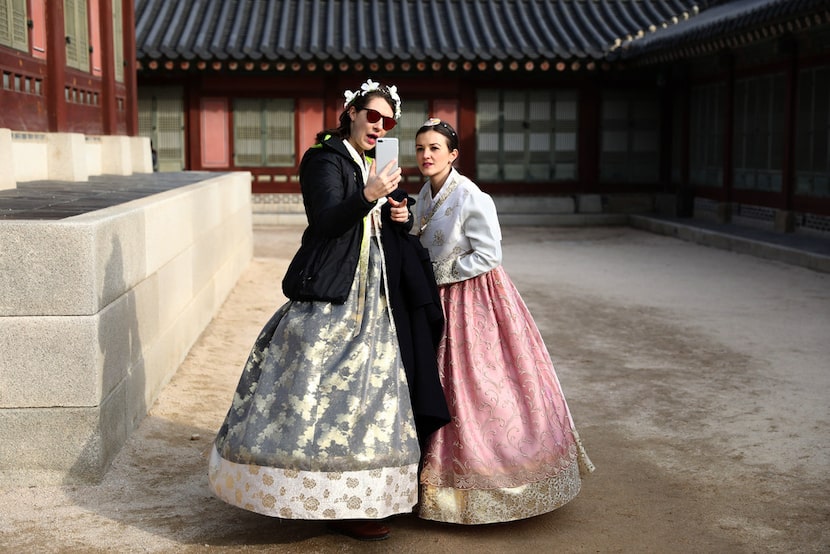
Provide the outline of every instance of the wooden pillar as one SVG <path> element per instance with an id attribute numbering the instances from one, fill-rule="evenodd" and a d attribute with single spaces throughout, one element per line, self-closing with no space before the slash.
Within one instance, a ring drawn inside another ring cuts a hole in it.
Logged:
<path id="1" fill-rule="evenodd" d="M 675 84 L 678 95 L 677 101 L 681 104 L 681 115 L 680 122 L 681 128 L 679 132 L 680 146 L 680 158 L 677 162 L 680 168 L 680 179 L 678 195 L 678 215 L 682 217 L 692 217 L 694 213 L 694 188 L 690 183 L 690 153 L 691 143 L 690 139 L 691 129 L 691 97 L 688 70 L 688 66 L 684 63 L 678 66 L 678 79 Z"/>
<path id="2" fill-rule="evenodd" d="M 659 124 L 659 143 L 658 147 L 659 163 L 658 175 L 660 192 L 674 192 L 672 180 L 672 165 L 678 162 L 673 160 L 674 142 L 674 113 L 675 107 L 679 101 L 670 78 L 664 73 L 659 73 L 657 79 L 657 86 L 659 102 L 660 119 Z"/>
<path id="3" fill-rule="evenodd" d="M 723 171 L 723 193 L 722 200 L 726 205 L 725 212 L 720 216 L 724 219 L 729 220 L 729 206 L 732 202 L 734 179 L 734 128 L 735 106 L 735 80 L 734 59 L 731 53 L 724 53 L 722 61 L 726 66 L 726 82 L 724 118 Z"/>
<path id="4" fill-rule="evenodd" d="M 47 59 L 46 84 L 45 88 L 48 126 L 48 132 L 65 132 L 67 128 L 67 107 L 65 93 L 66 67 L 66 38 L 63 0 L 46 0 L 46 43 Z"/>
<path id="5" fill-rule="evenodd" d="M 599 84 L 592 79 L 584 86 L 580 87 L 578 109 L 578 161 L 577 176 L 579 192 L 583 194 L 597 192 L 599 187 L 600 143 L 601 123 L 600 117 L 601 107 L 601 98 L 599 92 Z"/>
<path id="6" fill-rule="evenodd" d="M 459 144 L 460 156 L 458 165 L 461 172 L 467 175 L 477 175 L 477 155 L 476 132 L 476 109 L 477 111 L 475 88 L 469 85 L 462 85 L 459 95 L 459 115 L 456 128 L 459 134 Z"/>
<path id="7" fill-rule="evenodd" d="M 102 84 L 102 103 L 103 135 L 116 135 L 118 130 L 116 85 L 115 74 L 114 30 L 112 25 L 113 17 L 112 0 L 98 0 L 100 34 L 101 38 Z"/>
<path id="8" fill-rule="evenodd" d="M 202 99 L 205 95 L 202 80 L 194 82 L 184 82 L 183 100 L 184 104 L 185 148 L 186 170 L 202 170 L 202 149 L 204 145 L 202 134 L 201 121 Z M 229 145 L 230 153 L 229 164 L 233 165 L 233 146 L 232 141 Z M 230 131 L 227 136 L 229 141 L 233 140 Z M 233 99 L 228 98 L 229 105 Z"/>
<path id="9" fill-rule="evenodd" d="M 126 91 L 126 123 L 128 136 L 138 136 L 138 131 L 137 73 L 136 62 L 137 57 L 135 19 L 135 2 L 131 0 L 122 0 L 122 27 L 124 70 L 124 83 Z"/>
<path id="10" fill-rule="evenodd" d="M 784 149 L 782 160 L 782 192 L 783 200 L 781 208 L 788 212 L 793 210 L 795 190 L 795 146 L 797 138 L 796 132 L 797 104 L 798 58 L 798 46 L 796 40 L 790 36 L 785 39 L 783 37 L 779 45 L 785 55 L 789 57 L 785 77 L 785 93 L 783 141 Z"/>

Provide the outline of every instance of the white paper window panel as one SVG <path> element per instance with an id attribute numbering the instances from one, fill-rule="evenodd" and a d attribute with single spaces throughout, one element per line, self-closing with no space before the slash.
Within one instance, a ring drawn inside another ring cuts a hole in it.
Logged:
<path id="1" fill-rule="evenodd" d="M 557 180 L 565 180 L 576 179 L 576 164 L 572 163 L 558 163 L 555 165 L 555 169 L 553 177 Z"/>
<path id="2" fill-rule="evenodd" d="M 153 122 L 153 101 L 151 97 L 139 97 L 137 101 L 139 133 L 143 136 L 151 137 Z"/>
<path id="3" fill-rule="evenodd" d="M 412 101 L 406 103 L 406 111 L 402 116 L 397 125 L 387 136 L 395 137 L 399 138 L 399 148 L 400 156 L 399 165 L 403 166 L 412 167 L 416 166 L 415 142 L 415 134 L 430 115 L 427 113 L 428 105 L 427 101 Z"/>
<path id="4" fill-rule="evenodd" d="M 521 164 L 511 163 L 504 165 L 504 179 L 508 181 L 518 181 L 526 179 L 527 177 L 525 173 L 526 169 L 526 165 L 522 163 Z"/>
<path id="5" fill-rule="evenodd" d="M 627 182 L 656 182 L 658 178 L 658 169 L 656 163 L 645 163 L 641 164 L 635 164 L 632 166 L 633 171 Z"/>
<path id="6" fill-rule="evenodd" d="M 758 176 L 758 184 L 759 190 L 770 192 L 780 192 L 781 182 L 780 173 L 777 172 L 772 174 L 767 172 L 760 172 Z"/>
<path id="7" fill-rule="evenodd" d="M 486 181 L 491 181 L 499 179 L 499 165 L 495 164 L 478 164 L 477 175 L 479 180 Z"/>
<path id="8" fill-rule="evenodd" d="M 806 173 L 798 173 L 796 176 L 796 185 L 795 189 L 797 193 L 802 194 L 808 194 L 812 193 L 814 189 L 813 184 L 813 175 Z"/>
<path id="9" fill-rule="evenodd" d="M 649 101 L 637 101 L 632 103 L 632 118 L 637 126 L 642 126 L 657 125 L 657 105 L 656 100 L 651 100 Z"/>
<path id="10" fill-rule="evenodd" d="M 180 157 L 183 150 L 182 137 L 184 121 L 182 98 L 169 98 L 159 97 L 156 99 L 157 105 L 157 121 L 156 121 L 158 141 L 157 150 L 161 158 L 163 150 L 165 153 L 165 158 L 172 157 Z"/>
<path id="11" fill-rule="evenodd" d="M 550 152 L 550 133 L 529 133 L 529 151 L 534 152 Z"/>
<path id="12" fill-rule="evenodd" d="M 603 152 L 627 152 L 628 148 L 628 133 L 624 131 L 602 131 L 602 148 Z"/>
<path id="13" fill-rule="evenodd" d="M 561 99 L 557 96 L 555 107 L 555 117 L 557 122 L 564 121 L 576 121 L 577 117 L 577 103 L 576 99 Z"/>
<path id="14" fill-rule="evenodd" d="M 717 168 L 705 167 L 700 167 L 690 170 L 690 180 L 692 184 L 713 187 L 711 186 L 718 187 L 722 186 L 723 180 L 723 171 Z"/>
<path id="15" fill-rule="evenodd" d="M 524 99 L 519 100 L 511 99 L 505 99 L 504 104 L 504 110 L 503 117 L 505 121 L 524 121 L 526 118 L 525 114 L 526 112 L 526 104 Z"/>
<path id="16" fill-rule="evenodd" d="M 736 188 L 750 188 L 754 183 L 753 175 L 750 171 L 743 169 L 735 169 L 733 177 L 734 184 Z"/>
<path id="17" fill-rule="evenodd" d="M 116 82 L 124 82 L 123 35 L 123 27 L 122 0 L 112 0 L 112 19 L 113 31 L 114 53 L 114 70 Z"/>
<path id="18" fill-rule="evenodd" d="M 547 163 L 540 163 L 536 164 L 532 163 L 527 166 L 528 175 L 527 176 L 528 179 L 537 181 L 548 180 L 552 178 L 552 171 L 551 164 Z"/>
<path id="19" fill-rule="evenodd" d="M 414 134 L 423 124 L 429 116 L 427 112 L 428 104 L 426 101 L 406 101 L 406 109 L 399 120 L 397 126 L 386 136 L 397 135 L 402 137 L 410 134 L 414 136 Z"/>
<path id="20" fill-rule="evenodd" d="M 556 151 L 552 153 L 552 160 L 558 164 L 559 163 L 567 162 L 568 163 L 575 163 L 577 159 L 577 155 L 576 151 Z"/>
<path id="21" fill-rule="evenodd" d="M 27 4 L 26 0 L 0 0 L 0 44 L 24 51 L 28 50 L 27 11 L 26 12 Z"/>
<path id="22" fill-rule="evenodd" d="M 499 152 L 499 135 L 495 133 L 479 133 L 478 138 L 478 149 L 482 152 Z"/>
<path id="23" fill-rule="evenodd" d="M 546 94 L 544 98 L 532 98 L 529 104 L 529 119 L 533 122 L 546 122 L 551 120 L 551 103 Z"/>
<path id="24" fill-rule="evenodd" d="M 554 138 L 554 147 L 556 151 L 576 151 L 576 133 L 555 133 Z"/>
<path id="25" fill-rule="evenodd" d="M 236 138 L 234 151 L 240 155 L 244 155 L 255 154 L 259 156 L 261 152 L 261 140 L 258 138 L 240 138 L 238 135 Z"/>
<path id="26" fill-rule="evenodd" d="M 602 109 L 602 121 L 617 120 L 628 120 L 628 104 L 624 100 L 610 99 L 603 100 Z"/>
<path id="27" fill-rule="evenodd" d="M 0 44 L 11 46 L 13 42 L 12 32 L 10 24 L 8 0 L 0 0 Z"/>
<path id="28" fill-rule="evenodd" d="M 267 153 L 269 156 L 274 154 L 283 156 L 285 155 L 292 156 L 294 151 L 294 143 L 293 139 L 289 137 L 277 138 L 268 139 L 265 144 L 266 144 Z"/>
<path id="29" fill-rule="evenodd" d="M 479 102 L 477 116 L 479 129 L 492 126 L 497 129 L 499 118 L 499 106 L 498 102 Z"/>
<path id="30" fill-rule="evenodd" d="M 244 154 L 236 153 L 235 158 L 235 165 L 239 167 L 258 167 L 262 165 L 260 156 L 257 154 Z"/>
<path id="31" fill-rule="evenodd" d="M 498 116 L 500 97 L 499 91 L 490 90 L 478 91 L 478 100 L 477 102 L 480 108 L 477 113 L 480 116 L 492 115 L 494 113 Z"/>
<path id="32" fill-rule="evenodd" d="M 600 177 L 601 181 L 622 181 L 625 175 L 623 168 L 626 166 L 622 163 L 611 163 L 605 162 L 600 165 Z"/>
<path id="33" fill-rule="evenodd" d="M 658 149 L 658 133 L 654 131 L 639 131 L 632 134 L 632 150 L 635 152 L 656 152 Z"/>
<path id="34" fill-rule="evenodd" d="M 282 109 L 275 111 L 268 109 L 265 113 L 264 119 L 268 138 L 285 138 L 289 139 L 293 138 L 294 132 L 294 116 L 293 111 Z M 269 109 L 275 106 L 268 106 Z"/>
<path id="35" fill-rule="evenodd" d="M 504 143 L 504 152 L 524 152 L 525 148 L 525 133 L 504 133 L 503 137 Z"/>
<path id="36" fill-rule="evenodd" d="M 294 159 L 294 140 L 284 139 L 282 140 L 270 140 L 267 144 L 267 154 L 265 158 L 265 163 L 267 166 L 288 165 L 293 165 Z"/>
<path id="37" fill-rule="evenodd" d="M 76 36 L 77 30 L 75 4 L 75 0 L 64 0 L 64 19 L 65 33 L 68 39 L 66 43 L 65 50 L 66 64 L 71 67 L 78 67 L 78 50 L 79 42 Z"/>

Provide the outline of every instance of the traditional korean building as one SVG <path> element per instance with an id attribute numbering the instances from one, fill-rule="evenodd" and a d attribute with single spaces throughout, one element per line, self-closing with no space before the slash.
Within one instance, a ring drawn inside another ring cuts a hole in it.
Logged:
<path id="1" fill-rule="evenodd" d="M 44 132 L 79 133 L 89 135 L 137 135 L 136 70 L 134 7 L 130 0 L 0 0 L 0 71 L 2 75 L 0 86 L 0 127 L 19 132 Z"/>
<path id="2" fill-rule="evenodd" d="M 254 176 L 253 191 L 260 202 L 277 202 L 300 191 L 296 176 L 299 159 L 319 129 L 334 126 L 343 102 L 342 92 L 370 78 L 397 85 L 403 99 L 403 118 L 392 134 L 400 138 L 408 190 L 416 189 L 420 181 L 414 162 L 414 132 L 428 116 L 437 116 L 457 126 L 462 144 L 458 167 L 492 195 L 573 198 L 575 211 L 663 210 L 673 213 L 752 221 L 786 230 L 826 227 L 830 215 L 828 77 L 830 73 L 830 6 L 827 0 L 469 0 L 380 2 L 373 0 L 241 1 L 135 0 L 140 132 L 156 144 L 161 170 L 249 170 Z"/>
<path id="3" fill-rule="evenodd" d="M 152 154 L 149 140 L 138 135 L 134 6 L 130 0 L 0 0 L 0 168 L 0 191 L 16 190 L 19 183 L 46 180 L 69 182 L 87 182 L 90 176 L 117 175 L 152 172 Z M 7 207 L 2 216 L 19 211 Z"/>

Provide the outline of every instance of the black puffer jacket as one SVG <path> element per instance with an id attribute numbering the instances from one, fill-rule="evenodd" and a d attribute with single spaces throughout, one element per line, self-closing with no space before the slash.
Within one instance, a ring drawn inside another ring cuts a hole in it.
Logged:
<path id="1" fill-rule="evenodd" d="M 290 300 L 324 301 L 342 304 L 347 299 L 359 259 L 363 230 L 362 221 L 375 204 L 367 201 L 363 194 L 363 180 L 361 170 L 339 138 L 330 138 L 306 151 L 300 165 L 300 180 L 308 226 L 304 232 L 300 248 L 290 264 L 282 283 L 283 292 Z"/>

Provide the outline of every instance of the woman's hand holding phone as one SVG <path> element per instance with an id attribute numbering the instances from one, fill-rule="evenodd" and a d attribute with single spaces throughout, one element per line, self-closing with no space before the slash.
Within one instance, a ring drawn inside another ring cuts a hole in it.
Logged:
<path id="1" fill-rule="evenodd" d="M 377 173 L 377 163 L 375 159 L 371 165 L 367 182 L 363 192 L 367 201 L 373 202 L 386 196 L 397 188 L 401 179 L 401 169 L 398 168 L 390 173 Z"/>

